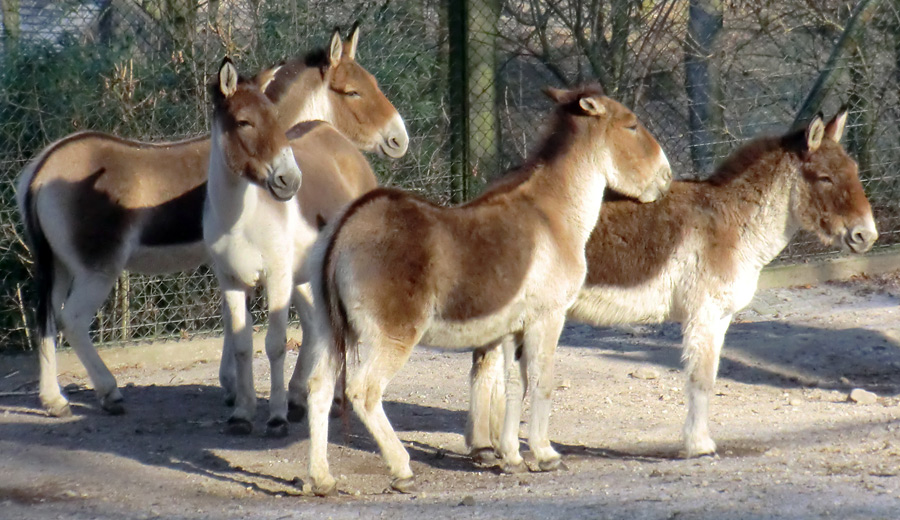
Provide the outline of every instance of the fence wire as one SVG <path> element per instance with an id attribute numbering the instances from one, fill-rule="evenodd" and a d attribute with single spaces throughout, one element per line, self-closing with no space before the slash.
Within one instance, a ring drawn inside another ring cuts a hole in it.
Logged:
<path id="1" fill-rule="evenodd" d="M 697 178 L 710 174 L 716 163 L 748 137 L 787 129 L 829 58 L 857 2 L 790 0 L 745 1 L 677 0 L 430 0 L 274 1 L 254 0 L 3 0 L 0 93 L 0 352 L 29 349 L 28 326 L 34 326 L 29 254 L 23 242 L 14 197 L 14 182 L 22 167 L 48 143 L 85 128 L 146 140 L 167 140 L 207 133 L 209 120 L 206 85 L 224 55 L 231 55 L 245 75 L 326 44 L 332 29 L 360 22 L 362 31 L 357 58 L 373 74 L 406 121 L 411 141 L 408 156 L 393 162 L 370 157 L 381 183 L 413 189 L 442 204 L 471 198 L 488 181 L 526 157 L 550 105 L 539 92 L 544 85 L 569 86 L 596 80 L 610 94 L 634 109 L 664 147 L 678 177 Z M 862 31 L 843 54 L 823 110 L 829 115 L 848 104 L 851 115 L 845 142 L 857 161 L 881 231 L 878 248 L 900 242 L 897 165 L 900 160 L 900 15 L 896 2 L 871 0 Z M 207 334 L 221 329 L 217 283 L 207 267 L 194 272 L 152 277 L 124 274 L 96 319 L 93 331 L 97 342 L 120 342 Z M 832 253 L 805 234 L 793 242 L 778 261 L 799 262 Z M 252 306 L 260 323 L 259 297 Z"/>

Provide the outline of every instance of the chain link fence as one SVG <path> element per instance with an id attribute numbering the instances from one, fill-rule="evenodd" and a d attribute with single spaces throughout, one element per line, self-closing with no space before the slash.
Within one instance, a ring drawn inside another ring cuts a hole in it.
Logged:
<path id="1" fill-rule="evenodd" d="M 1 0 L 3 31 L 0 49 L 0 351 L 26 350 L 33 318 L 29 262 L 14 201 L 14 180 L 30 158 L 51 142 L 80 129 L 96 129 L 136 139 L 167 140 L 207 133 L 209 118 L 206 85 L 225 53 L 233 57 L 245 75 L 326 44 L 332 29 L 360 22 L 362 31 L 357 58 L 373 74 L 406 121 L 411 141 L 408 156 L 393 162 L 370 157 L 381 182 L 419 191 L 440 204 L 470 199 L 503 170 L 520 162 L 536 138 L 549 104 L 539 92 L 544 85 L 565 86 L 598 80 L 608 93 L 633 108 L 665 148 L 676 174 L 683 178 L 703 177 L 740 142 L 760 133 L 782 132 L 789 126 L 825 67 L 855 8 L 865 3 L 863 27 L 840 54 L 823 110 L 830 115 L 845 103 L 852 111 L 845 142 L 856 157 L 882 233 L 879 248 L 898 242 L 899 226 L 896 165 L 900 162 L 900 13 L 895 2 L 867 0 L 860 2 L 788 0 L 749 1 L 677 0 L 357 0 L 338 2 L 321 0 Z M 218 286 L 208 268 L 158 278 L 125 274 L 97 317 L 94 332 L 97 342 L 135 341 L 213 333 L 220 329 Z M 788 248 L 779 261 L 797 262 L 830 253 L 809 236 L 802 236 Z"/>

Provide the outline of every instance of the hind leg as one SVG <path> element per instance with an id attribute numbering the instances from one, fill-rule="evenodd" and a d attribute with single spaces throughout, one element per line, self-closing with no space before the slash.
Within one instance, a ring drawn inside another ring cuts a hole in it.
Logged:
<path id="1" fill-rule="evenodd" d="M 233 343 L 233 335 L 226 333 L 223 337 L 223 345 L 219 370 L 219 377 L 220 385 L 224 391 L 224 403 L 229 407 L 234 406 L 236 398 L 237 379 L 236 370 L 235 355 Z M 223 298 L 222 314 L 224 317 L 227 311 Z"/>
<path id="2" fill-rule="evenodd" d="M 308 397 L 305 402 L 308 403 L 309 411 L 308 419 L 310 439 L 309 473 L 312 483 L 313 492 L 320 496 L 336 494 L 336 482 L 330 472 L 327 457 L 328 425 L 328 415 L 334 396 L 337 373 L 339 362 L 331 347 L 332 341 L 330 336 L 312 342 L 307 342 L 305 337 L 298 362 L 298 369 L 294 375 L 298 384 L 302 384 Z"/>
<path id="3" fill-rule="evenodd" d="M 96 311 L 106 299 L 115 284 L 116 278 L 97 273 L 86 273 L 75 276 L 72 282 L 71 291 L 60 312 L 60 319 L 65 336 L 88 373 L 104 410 L 113 415 L 124 413 L 124 408 L 121 403 L 122 396 L 117 386 L 115 378 L 103 362 L 92 343 L 89 333 L 91 322 Z"/>
<path id="4" fill-rule="evenodd" d="M 723 318 L 692 319 L 687 321 L 684 327 L 683 350 L 682 359 L 685 364 L 686 377 L 686 394 L 688 410 L 683 432 L 686 457 L 692 457 L 714 454 L 716 450 L 716 445 L 709 432 L 709 401 L 716 378 L 721 350 L 726 332 L 731 320 L 731 314 Z"/>
<path id="5" fill-rule="evenodd" d="M 347 386 L 347 396 L 356 412 L 375 439 L 393 477 L 391 488 L 401 492 L 411 491 L 415 484 L 414 477 L 409 464 L 409 455 L 401 443 L 384 412 L 382 400 L 384 389 L 408 359 L 416 342 L 406 342 L 380 337 L 373 344 L 369 355 Z"/>
<path id="6" fill-rule="evenodd" d="M 499 446 L 500 434 L 506 407 L 504 361 L 503 350 L 498 344 L 473 351 L 473 365 L 470 374 L 470 408 L 466 428 L 466 444 L 475 463 L 490 464 L 496 461 L 496 450 Z M 511 337 L 503 341 L 512 341 Z"/>
<path id="7" fill-rule="evenodd" d="M 301 351 L 289 383 L 288 392 L 288 419 L 292 422 L 301 422 L 306 414 L 306 404 L 307 396 L 306 383 L 303 379 L 303 350 L 311 347 L 315 344 L 313 314 L 313 309 L 310 297 L 307 293 L 308 285 L 303 286 L 295 285 L 293 289 L 292 302 L 300 320 L 302 335 Z"/>
<path id="8" fill-rule="evenodd" d="M 57 263 L 54 270 L 53 283 L 50 295 L 50 308 L 44 324 L 38 324 L 39 332 L 39 360 L 40 372 L 39 395 L 42 406 L 52 417 L 66 417 L 72 415 L 68 400 L 63 396 L 58 381 L 58 375 L 56 351 L 58 331 L 56 321 L 71 286 L 71 277 L 66 269 L 62 265 Z"/>

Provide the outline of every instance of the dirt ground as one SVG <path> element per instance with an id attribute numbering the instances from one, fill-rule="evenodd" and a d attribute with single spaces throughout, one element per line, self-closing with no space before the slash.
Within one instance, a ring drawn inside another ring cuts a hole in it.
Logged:
<path id="1" fill-rule="evenodd" d="M 342 495 L 324 500 L 303 494 L 308 444 L 305 424 L 293 425 L 288 439 L 263 437 L 268 379 L 266 357 L 258 353 L 255 367 L 261 404 L 254 435 L 242 439 L 221 433 L 228 414 L 217 381 L 218 339 L 108 349 L 102 352 L 122 385 L 128 412 L 115 418 L 100 412 L 80 364 L 70 352 L 61 353 L 61 382 L 69 390 L 76 414 L 67 420 L 47 417 L 40 409 L 36 393 L 36 359 L 0 358 L 0 519 L 113 519 L 472 518 L 621 518 L 638 519 L 837 518 L 900 519 L 900 277 L 894 276 L 813 287 L 763 290 L 730 327 L 712 409 L 712 430 L 720 448 L 717 458 L 679 459 L 684 410 L 678 325 L 604 329 L 569 324 L 564 333 L 556 362 L 559 389 L 555 392 L 550 434 L 569 469 L 560 472 L 507 475 L 473 467 L 465 455 L 463 436 L 470 355 L 420 348 L 387 391 L 386 411 L 410 452 L 419 484 L 417 493 L 406 495 L 383 493 L 390 479 L 372 440 L 355 418 L 332 420 L 330 458 Z M 877 401 L 867 405 L 847 400 L 856 387 L 876 393 Z"/>

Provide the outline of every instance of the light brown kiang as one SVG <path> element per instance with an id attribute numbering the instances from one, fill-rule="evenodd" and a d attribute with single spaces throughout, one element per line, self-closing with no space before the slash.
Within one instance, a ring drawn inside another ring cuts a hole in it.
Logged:
<path id="1" fill-rule="evenodd" d="M 684 455 L 690 457 L 715 453 L 717 447 L 709 432 L 708 409 L 726 331 L 735 312 L 747 306 L 755 293 L 761 269 L 776 257 L 800 229 L 817 234 L 825 244 L 837 244 L 854 253 L 868 252 L 878 236 L 870 206 L 859 178 L 856 164 L 839 143 L 848 113 L 841 111 L 826 125 L 818 116 L 805 129 L 776 137 L 757 138 L 734 152 L 707 181 L 674 181 L 666 197 L 646 205 L 622 198 L 605 201 L 586 249 L 588 270 L 585 283 L 567 314 L 571 319 L 601 326 L 630 323 L 655 323 L 670 320 L 682 323 L 687 415 L 684 431 Z M 504 364 L 500 350 L 476 352 L 472 374 L 472 401 L 466 439 L 475 459 L 488 462 L 501 447 L 499 422 L 504 415 Z"/>
<path id="2" fill-rule="evenodd" d="M 114 378 L 97 353 L 89 337 L 90 322 L 124 270 L 152 275 L 196 268 L 209 259 L 202 241 L 201 223 L 210 148 L 209 137 L 164 143 L 137 142 L 95 132 L 80 132 L 49 145 L 23 170 L 18 182 L 18 205 L 32 252 L 39 299 L 35 334 L 40 354 L 40 400 L 52 416 L 64 416 L 72 413 L 58 385 L 55 352 L 57 322 L 86 369 L 104 410 L 114 414 L 123 413 L 122 396 Z M 401 117 L 379 89 L 374 78 L 355 59 L 359 33 L 355 29 L 345 43 L 336 30 L 328 47 L 259 74 L 255 80 L 274 104 L 280 127 L 314 119 L 326 122 L 306 123 L 289 131 L 294 154 L 306 176 L 299 196 L 307 222 L 314 227 L 329 219 L 342 206 L 377 185 L 373 172 L 357 148 L 396 157 L 404 155 L 409 141 Z M 229 401 L 234 399 L 234 362 L 227 344 L 219 375 Z"/>
<path id="3" fill-rule="evenodd" d="M 356 200 L 319 238 L 308 263 L 315 302 L 316 337 L 301 350 L 300 380 L 307 382 L 310 434 L 310 474 L 314 492 L 323 495 L 336 491 L 326 457 L 328 417 L 338 375 L 359 340 L 368 353 L 345 387 L 348 400 L 376 440 L 391 472 L 393 489 L 406 492 L 414 483 L 409 457 L 389 423 L 382 406 L 384 388 L 405 363 L 416 344 L 468 349 L 473 345 L 489 348 L 509 334 L 520 336 L 524 344 L 522 358 L 528 372 L 533 401 L 529 443 L 542 471 L 559 467 L 559 455 L 549 444 L 548 429 L 553 373 L 553 356 L 566 312 L 585 276 L 584 246 L 595 223 L 606 187 L 646 200 L 655 200 L 668 185 L 672 175 L 664 152 L 631 111 L 603 95 L 599 89 L 590 87 L 571 91 L 548 90 L 556 104 L 545 139 L 525 166 L 469 204 L 451 208 L 440 207 L 396 189 L 377 189 Z M 507 471 L 524 468 L 518 445 L 520 407 L 508 407 L 501 450 Z"/>

